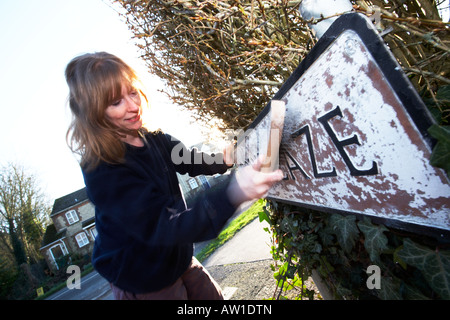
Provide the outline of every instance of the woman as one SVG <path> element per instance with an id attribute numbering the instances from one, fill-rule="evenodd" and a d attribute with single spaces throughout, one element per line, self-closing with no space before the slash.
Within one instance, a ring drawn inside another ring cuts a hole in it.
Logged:
<path id="1" fill-rule="evenodd" d="M 228 176 L 226 180 L 197 197 L 190 208 L 186 207 L 179 188 L 176 172 L 193 176 L 223 173 L 233 164 L 231 148 L 226 149 L 223 155 L 212 157 L 206 154 L 198 154 L 198 150 L 188 150 L 177 140 L 161 131 L 149 132 L 143 127 L 142 117 L 143 103 L 148 100 L 138 86 L 138 80 L 134 71 L 120 59 L 108 53 L 100 52 L 76 57 L 68 65 L 65 73 L 70 92 L 69 105 L 73 115 L 73 120 L 67 135 L 69 146 L 82 157 L 80 162 L 89 198 L 95 206 L 96 227 L 98 235 L 95 241 L 92 262 L 96 270 L 111 283 L 112 290 L 116 299 L 223 299 L 220 288 L 193 256 L 193 243 L 214 238 L 242 202 L 262 197 L 274 183 L 282 179 L 281 171 L 268 174 L 259 172 L 261 161 Z M 179 156 L 185 160 L 188 153 L 191 161 L 172 161 Z"/>

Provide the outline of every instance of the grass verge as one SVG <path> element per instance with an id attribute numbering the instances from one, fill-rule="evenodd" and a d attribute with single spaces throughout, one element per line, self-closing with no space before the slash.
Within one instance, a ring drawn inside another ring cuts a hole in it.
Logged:
<path id="1" fill-rule="evenodd" d="M 217 248 L 221 246 L 230 239 L 240 230 L 255 219 L 263 209 L 264 204 L 264 200 L 260 199 L 251 206 L 251 207 L 241 214 L 228 224 L 228 226 L 223 229 L 217 238 L 208 243 L 196 256 L 196 257 L 201 263 L 212 254 Z"/>

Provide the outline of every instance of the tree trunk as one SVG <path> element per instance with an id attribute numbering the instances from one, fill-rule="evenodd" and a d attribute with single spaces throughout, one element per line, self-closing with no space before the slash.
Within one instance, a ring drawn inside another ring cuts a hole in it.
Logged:
<path id="1" fill-rule="evenodd" d="M 22 242 L 21 242 L 19 237 L 16 232 L 16 230 L 13 219 L 8 219 L 9 231 L 11 242 L 13 249 L 13 251 L 17 266 L 19 266 L 27 262 L 27 260 Z"/>

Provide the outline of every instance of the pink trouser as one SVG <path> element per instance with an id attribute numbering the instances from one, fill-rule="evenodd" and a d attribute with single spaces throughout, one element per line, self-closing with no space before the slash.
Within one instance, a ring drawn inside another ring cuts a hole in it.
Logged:
<path id="1" fill-rule="evenodd" d="M 223 295 L 219 286 L 197 259 L 194 256 L 191 263 L 188 268 L 175 283 L 159 291 L 140 294 L 136 294 L 125 291 L 111 284 L 112 291 L 115 299 L 118 300 L 223 300 Z"/>

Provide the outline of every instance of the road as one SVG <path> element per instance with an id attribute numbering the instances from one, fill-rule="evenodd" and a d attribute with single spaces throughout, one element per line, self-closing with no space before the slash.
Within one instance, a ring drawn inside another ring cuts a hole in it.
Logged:
<path id="1" fill-rule="evenodd" d="M 63 289 L 47 298 L 46 300 L 113 300 L 110 286 L 108 282 L 96 272 L 94 271 L 89 274 L 81 278 L 81 282 L 80 289 L 73 289 L 69 290 L 68 288 Z"/>

